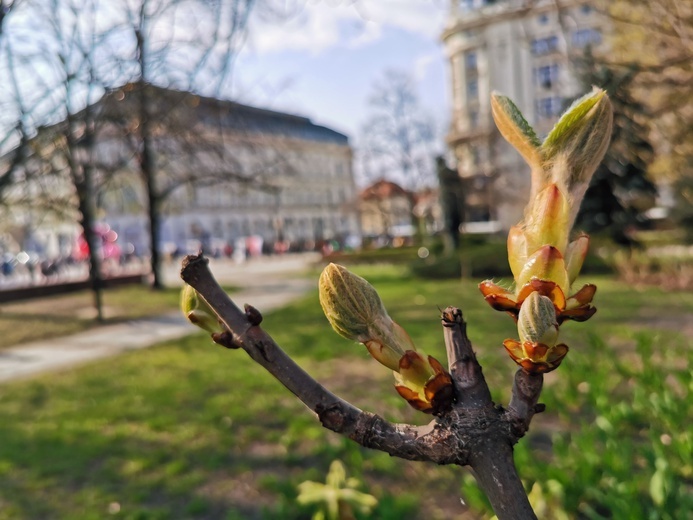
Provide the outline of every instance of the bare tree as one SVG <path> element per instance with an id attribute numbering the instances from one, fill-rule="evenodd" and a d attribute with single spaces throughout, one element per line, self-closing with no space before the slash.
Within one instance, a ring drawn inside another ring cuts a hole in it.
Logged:
<path id="1" fill-rule="evenodd" d="M 635 73 L 632 89 L 635 99 L 647 109 L 652 127 L 652 140 L 655 147 L 656 158 L 652 170 L 658 177 L 671 180 L 687 174 L 693 155 L 693 94 L 690 86 L 693 79 L 693 4 L 689 2 L 678 2 L 674 0 L 646 0 L 602 2 L 596 5 L 612 25 L 614 36 L 609 40 L 610 50 L 599 57 L 600 64 L 613 69 L 618 74 Z"/>
<path id="2" fill-rule="evenodd" d="M 570 57 L 580 68 L 586 65 L 601 69 L 614 77 L 629 78 L 629 90 L 634 102 L 642 106 L 640 118 L 648 128 L 655 156 L 649 172 L 658 179 L 669 181 L 687 175 L 693 156 L 693 128 L 690 123 L 693 116 L 693 98 L 690 87 L 693 75 L 693 3 L 670 0 L 617 0 L 592 3 L 604 22 L 605 44 L 595 48 L 573 48 Z M 569 31 L 571 11 L 568 4 L 556 0 L 559 17 L 566 39 L 570 44 Z"/>
<path id="3" fill-rule="evenodd" d="M 162 205 L 172 189 L 161 186 L 155 142 L 155 128 L 162 128 L 161 113 L 155 114 L 152 108 L 155 104 L 150 85 L 163 82 L 189 90 L 199 88 L 202 84 L 211 85 L 211 93 L 217 98 L 229 76 L 233 60 L 244 38 L 249 16 L 255 0 L 230 0 L 219 2 L 160 0 L 141 0 L 133 4 L 126 1 L 125 10 L 128 25 L 134 37 L 134 58 L 129 67 L 133 72 L 129 80 L 134 86 L 138 99 L 136 132 L 130 133 L 138 140 L 136 154 L 138 168 L 145 187 L 149 225 L 152 281 L 153 288 L 162 288 L 160 269 L 160 233 Z M 186 25 L 187 34 L 182 36 L 168 26 L 183 17 L 192 17 Z M 182 128 L 189 130 L 190 126 L 176 127 L 170 124 L 166 130 L 169 137 L 180 142 L 186 141 L 175 133 Z M 186 59 L 185 64 L 179 59 L 182 54 Z"/>
<path id="4" fill-rule="evenodd" d="M 8 41 L 5 47 L 8 73 L 11 78 L 18 116 L 17 131 L 19 136 L 17 146 L 10 154 L 9 182 L 22 181 L 28 188 L 32 206 L 41 201 L 49 206 L 72 206 L 77 210 L 78 220 L 89 249 L 89 273 L 98 320 L 102 320 L 102 275 L 99 238 L 95 233 L 96 211 L 94 200 L 95 182 L 92 156 L 96 129 L 95 113 L 90 107 L 103 89 L 98 77 L 98 65 L 111 29 L 99 29 L 100 15 L 98 1 L 28 0 L 13 12 L 29 21 L 23 25 L 16 23 L 6 37 Z M 60 179 L 73 188 L 67 191 L 59 189 Z M 23 170 L 19 179 L 12 174 L 18 167 Z M 32 38 L 37 30 L 45 37 L 39 40 Z M 17 79 L 21 74 L 24 78 L 22 85 Z"/>
<path id="5" fill-rule="evenodd" d="M 434 123 L 430 117 L 424 113 L 419 103 L 412 78 L 407 73 L 397 70 L 388 70 L 374 86 L 369 103 L 372 113 L 362 127 L 362 157 L 364 172 L 370 176 L 385 177 L 405 183 L 408 187 L 413 189 L 435 182 L 435 175 L 433 169 L 433 161 L 435 140 Z"/>
<path id="6" fill-rule="evenodd" d="M 67 154 L 76 173 L 71 177 L 79 197 L 121 183 L 115 177 L 139 172 L 146 200 L 143 205 L 148 218 L 153 287 L 160 287 L 160 224 L 165 200 L 182 185 L 241 182 L 246 185 L 264 186 L 259 177 L 272 174 L 283 161 L 280 153 L 268 154 L 266 146 L 253 145 L 262 150 L 262 159 L 248 162 L 242 167 L 234 155 L 240 147 L 252 149 L 243 131 L 227 132 L 229 103 L 221 102 L 216 118 L 212 110 L 201 116 L 195 105 L 199 93 L 208 93 L 207 104 L 218 98 L 227 86 L 235 56 L 244 39 L 249 15 L 256 2 L 252 0 L 226 0 L 219 2 L 196 0 L 150 0 L 111 2 L 92 0 L 87 4 L 70 0 L 26 0 L 27 12 L 35 14 L 44 38 L 33 47 L 17 36 L 23 45 L 21 65 L 41 87 L 33 106 L 20 107 L 19 113 L 31 115 L 30 124 L 21 119 L 15 126 L 20 145 L 29 139 L 39 125 L 64 132 Z M 79 209 L 87 215 L 94 215 L 94 201 L 85 199 Z M 55 71 L 44 82 L 36 71 L 42 67 Z M 13 156 L 16 163 L 23 160 L 22 147 L 17 145 Z M 15 32 L 26 35 L 37 28 L 25 26 Z M 81 154 L 78 160 L 73 148 L 77 147 Z M 118 103 L 126 94 L 129 102 Z"/>
<path id="7" fill-rule="evenodd" d="M 108 176 L 112 185 L 121 185 L 132 181 L 133 176 L 143 181 L 145 199 L 141 207 L 157 210 L 149 217 L 149 226 L 154 221 L 157 235 L 161 221 L 173 205 L 186 203 L 180 199 L 186 189 L 199 190 L 216 185 L 220 190 L 237 191 L 248 188 L 276 191 L 281 183 L 281 176 L 292 175 L 293 168 L 287 158 L 288 148 L 281 140 L 257 131 L 251 120 L 251 108 L 232 102 L 148 84 L 130 83 L 107 94 L 100 102 L 100 119 L 108 130 L 107 137 L 119 151 L 119 160 L 99 166 L 110 172 Z M 146 142 L 142 139 L 142 99 L 147 99 L 146 110 L 148 121 Z M 145 142 L 151 161 L 144 160 Z M 145 177 L 142 170 L 143 164 L 151 177 Z"/>

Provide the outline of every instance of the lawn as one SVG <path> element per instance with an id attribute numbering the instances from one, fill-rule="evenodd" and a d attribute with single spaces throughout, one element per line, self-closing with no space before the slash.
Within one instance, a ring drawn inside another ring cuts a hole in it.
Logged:
<path id="1" fill-rule="evenodd" d="M 86 290 L 70 294 L 49 297 L 20 302 L 1 304 L 0 312 L 0 349 L 28 342 L 77 333 L 97 325 L 94 319 L 96 314 L 92 292 Z M 142 285 L 133 285 L 125 287 L 110 288 L 103 291 L 103 312 L 106 324 L 152 316 L 174 311 L 178 307 L 179 289 L 173 288 L 154 291 Z"/>
<path id="2" fill-rule="evenodd" d="M 372 519 L 461 519 L 470 506 L 478 517 L 486 508 L 468 470 L 402 461 L 358 446 L 320 427 L 309 412 L 242 352 L 223 350 L 200 334 L 61 374 L 54 374 L 0 387 L 0 520 L 121 518 L 158 519 L 308 519 L 311 514 L 295 505 L 296 485 L 305 480 L 323 480 L 331 461 L 337 458 L 381 501 Z M 600 312 L 587 324 L 568 324 L 563 338 L 572 349 L 560 369 L 548 376 L 543 397 L 548 412 L 535 417 L 530 433 L 516 448 L 518 464 L 536 505 L 554 512 L 539 517 L 558 518 L 562 509 L 572 518 L 629 518 L 682 519 L 693 509 L 693 462 L 691 350 L 693 294 L 633 289 L 609 279 L 593 277 L 599 286 L 596 302 Z M 506 403 L 514 366 L 500 344 L 514 333 L 510 318 L 487 307 L 476 289 L 476 281 L 426 281 L 410 278 L 401 267 L 372 266 L 359 269 L 380 291 L 391 315 L 407 329 L 419 348 L 440 359 L 445 358 L 438 309 L 451 304 L 462 308 L 485 374 L 498 401 Z M 409 408 L 393 389 L 391 373 L 369 359 L 363 348 L 335 335 L 321 314 L 315 293 L 265 317 L 263 325 L 301 365 L 331 389 L 360 407 L 397 421 L 423 424 L 429 418 Z"/>

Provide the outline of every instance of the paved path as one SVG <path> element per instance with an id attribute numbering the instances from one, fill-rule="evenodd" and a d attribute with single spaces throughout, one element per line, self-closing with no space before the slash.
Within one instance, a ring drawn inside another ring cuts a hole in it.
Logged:
<path id="1" fill-rule="evenodd" d="M 176 312 L 162 316 L 99 327 L 71 336 L 36 342 L 0 351 L 0 382 L 24 378 L 44 372 L 63 370 L 95 360 L 124 352 L 148 347 L 161 342 L 182 337 L 198 330 L 187 322 L 180 313 Z M 320 258 L 315 255 L 292 255 L 287 257 L 259 259 L 239 266 L 229 261 L 210 261 L 210 268 L 220 282 L 242 288 L 233 294 L 234 301 L 240 306 L 249 302 L 263 313 L 287 304 L 317 286 L 317 281 L 308 279 L 301 273 Z M 164 279 L 167 285 L 173 286 L 182 283 L 178 275 L 179 266 L 175 265 L 165 266 Z"/>

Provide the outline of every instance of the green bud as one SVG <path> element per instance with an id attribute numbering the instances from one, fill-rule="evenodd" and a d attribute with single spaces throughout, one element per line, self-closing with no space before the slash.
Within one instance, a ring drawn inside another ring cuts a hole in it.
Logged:
<path id="1" fill-rule="evenodd" d="M 376 290 L 363 278 L 350 272 L 342 266 L 331 263 L 322 272 L 319 282 L 319 299 L 325 315 L 335 331 L 345 338 L 364 343 L 373 357 L 382 364 L 395 371 L 399 371 L 399 361 L 407 350 L 417 350 L 405 330 L 390 318 Z"/>
<path id="2" fill-rule="evenodd" d="M 518 330 L 521 342 L 539 343 L 549 347 L 554 346 L 558 338 L 558 325 L 556 317 L 556 311 L 553 303 L 548 297 L 541 295 L 535 291 L 530 294 L 525 300 L 522 305 L 518 317 Z"/>
<path id="3" fill-rule="evenodd" d="M 334 330 L 345 338 L 361 342 L 365 342 L 371 339 L 369 335 L 369 328 L 377 318 L 387 314 L 380 298 L 373 286 L 361 277 L 350 272 L 341 265 L 330 263 L 323 271 L 319 280 L 319 299 L 324 313 Z"/>
<path id="4" fill-rule="evenodd" d="M 415 409 L 429 413 L 435 413 L 449 408 L 453 398 L 452 382 L 450 376 L 435 358 L 417 352 L 411 339 L 404 329 L 389 317 L 375 289 L 364 279 L 335 264 L 329 264 L 322 272 L 319 282 L 319 295 L 322 308 L 328 320 L 336 332 L 349 339 L 363 343 L 373 358 L 380 363 L 394 371 L 396 383 L 395 388 Z"/>
<path id="5" fill-rule="evenodd" d="M 209 306 L 202 300 L 198 296 L 194 288 L 185 283 L 181 291 L 180 306 L 185 317 L 193 324 L 211 333 L 218 333 L 223 332 L 223 328 L 220 324 L 216 316 Z"/>
<path id="6" fill-rule="evenodd" d="M 194 288 L 188 284 L 184 284 L 181 291 L 180 300 L 180 306 L 182 313 L 186 316 L 190 312 L 197 308 L 198 304 L 198 299 L 197 294 Z"/>

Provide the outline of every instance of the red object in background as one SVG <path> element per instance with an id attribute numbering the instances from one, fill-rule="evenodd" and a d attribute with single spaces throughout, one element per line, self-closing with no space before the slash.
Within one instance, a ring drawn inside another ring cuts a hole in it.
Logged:
<path id="1" fill-rule="evenodd" d="M 117 233 L 110 228 L 107 224 L 100 224 L 93 229 L 98 241 L 97 243 L 99 255 L 102 260 L 111 260 L 119 261 L 121 257 L 122 251 L 120 247 L 116 242 L 118 237 Z M 83 232 L 77 239 L 72 255 L 74 260 L 79 261 L 87 260 L 89 256 L 89 247 Z"/>

